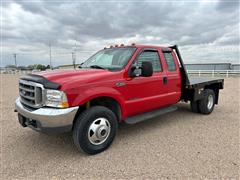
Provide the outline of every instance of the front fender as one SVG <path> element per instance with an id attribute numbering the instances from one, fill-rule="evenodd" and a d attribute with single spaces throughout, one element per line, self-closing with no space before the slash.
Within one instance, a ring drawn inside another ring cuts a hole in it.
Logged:
<path id="1" fill-rule="evenodd" d="M 77 93 L 73 91 L 77 91 L 75 90 L 71 90 L 71 92 L 68 92 L 71 102 L 70 101 L 71 106 L 79 106 L 84 104 L 93 99 L 100 97 L 108 97 L 112 98 L 116 101 L 117 101 L 120 106 L 123 120 L 126 116 L 125 103 L 124 103 L 125 101 L 123 97 L 120 92 L 115 89 L 108 87 L 93 87 L 95 88 L 86 89 L 82 89 L 79 93 L 79 90 Z"/>

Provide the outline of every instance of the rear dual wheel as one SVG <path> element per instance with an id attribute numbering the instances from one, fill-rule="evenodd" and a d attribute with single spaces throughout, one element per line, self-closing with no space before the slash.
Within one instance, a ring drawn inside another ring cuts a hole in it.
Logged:
<path id="1" fill-rule="evenodd" d="M 200 100 L 196 101 L 192 101 L 191 104 L 191 108 L 193 112 L 205 114 L 209 114 L 213 111 L 215 103 L 215 94 L 213 90 L 209 89 L 205 89 L 203 93 L 204 97 Z"/>

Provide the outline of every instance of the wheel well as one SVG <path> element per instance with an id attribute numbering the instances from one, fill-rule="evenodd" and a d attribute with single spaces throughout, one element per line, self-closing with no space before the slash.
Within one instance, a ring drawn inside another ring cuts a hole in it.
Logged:
<path id="1" fill-rule="evenodd" d="M 113 111 L 116 116 L 119 122 L 121 119 L 121 110 L 120 106 L 116 100 L 110 97 L 97 97 L 99 98 L 92 99 L 89 104 L 90 107 L 95 106 L 102 106 L 106 107 L 112 111 Z"/>
<path id="2" fill-rule="evenodd" d="M 73 126 L 74 125 L 76 120 L 79 115 L 80 114 L 85 110 L 90 107 L 95 106 L 103 106 L 111 110 L 112 111 L 113 111 L 117 118 L 118 122 L 122 121 L 121 120 L 121 108 L 118 102 L 114 99 L 110 97 L 98 97 L 96 98 L 95 98 L 91 100 L 80 106 L 79 107 L 78 111 L 73 122 Z"/>

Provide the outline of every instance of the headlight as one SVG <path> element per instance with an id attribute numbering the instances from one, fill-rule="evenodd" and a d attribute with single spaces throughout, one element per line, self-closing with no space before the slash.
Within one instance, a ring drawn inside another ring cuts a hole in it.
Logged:
<path id="1" fill-rule="evenodd" d="M 66 94 L 62 91 L 54 90 L 45 90 L 46 95 L 45 104 L 47 106 L 61 108 L 65 108 L 69 107 L 69 106 Z"/>

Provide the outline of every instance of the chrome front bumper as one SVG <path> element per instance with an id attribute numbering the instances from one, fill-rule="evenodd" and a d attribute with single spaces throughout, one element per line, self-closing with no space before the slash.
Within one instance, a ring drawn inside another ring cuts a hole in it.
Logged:
<path id="1" fill-rule="evenodd" d="M 21 125 L 30 127 L 31 128 L 37 131 L 46 132 L 46 133 L 57 132 L 64 132 L 71 131 L 73 123 L 73 121 L 78 110 L 78 107 L 73 107 L 62 109 L 44 107 L 31 111 L 30 111 L 24 107 L 20 101 L 20 98 L 18 98 L 15 103 L 15 106 L 16 110 L 19 114 L 19 121 Z"/>

